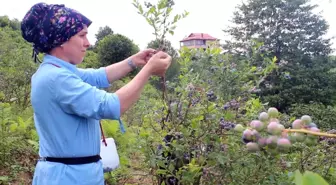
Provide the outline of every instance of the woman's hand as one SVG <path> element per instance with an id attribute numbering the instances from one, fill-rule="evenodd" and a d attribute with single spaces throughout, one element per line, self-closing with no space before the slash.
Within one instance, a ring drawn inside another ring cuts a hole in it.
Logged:
<path id="1" fill-rule="evenodd" d="M 144 68 L 152 75 L 159 76 L 163 76 L 170 65 L 172 60 L 172 57 L 166 53 L 161 51 L 159 51 L 150 58 Z"/>
<path id="2" fill-rule="evenodd" d="M 141 67 L 145 65 L 146 65 L 149 60 L 153 55 L 155 52 L 155 50 L 150 48 L 145 50 L 144 50 L 137 53 L 132 56 L 131 57 L 132 60 L 135 66 L 136 65 L 137 67 Z"/>

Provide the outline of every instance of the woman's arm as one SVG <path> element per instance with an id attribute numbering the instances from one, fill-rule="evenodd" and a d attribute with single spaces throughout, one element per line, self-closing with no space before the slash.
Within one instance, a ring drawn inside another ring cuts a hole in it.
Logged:
<path id="1" fill-rule="evenodd" d="M 79 77 L 74 74 L 64 70 L 59 73 L 53 84 L 53 88 L 55 89 L 55 97 L 64 111 L 70 114 L 75 114 L 86 118 L 103 119 L 119 119 L 122 114 L 126 111 L 139 99 L 141 92 L 148 81 L 151 75 L 151 71 L 147 68 L 143 68 L 131 81 L 120 89 L 115 93 L 109 93 L 103 90 L 98 89 L 94 87 L 89 84 L 82 81 Z"/>
<path id="2" fill-rule="evenodd" d="M 89 68 L 81 69 L 83 68 L 78 68 L 80 78 L 85 82 L 89 84 L 98 88 L 106 88 L 110 86 L 110 82 L 109 82 L 107 77 L 106 68 L 102 67 L 98 69 Z"/>
<path id="3" fill-rule="evenodd" d="M 114 93 L 119 97 L 120 105 L 120 113 L 121 115 L 133 105 L 140 97 L 140 95 L 145 85 L 148 81 L 151 75 L 150 71 L 147 70 L 147 68 L 143 68 L 130 82 Z"/>
<path id="4" fill-rule="evenodd" d="M 111 83 L 125 76 L 130 72 L 133 70 L 131 66 L 128 63 L 129 60 L 132 60 L 132 57 L 130 57 L 120 62 L 116 63 L 113 64 L 105 67 L 105 69 L 108 81 Z"/>
<path id="5" fill-rule="evenodd" d="M 55 98 L 64 111 L 70 114 L 75 114 L 86 118 L 105 119 L 119 119 L 122 114 L 127 110 L 139 99 L 141 92 L 151 76 L 154 75 L 163 75 L 168 68 L 171 62 L 171 58 L 167 53 L 160 52 L 154 56 L 131 81 L 114 93 L 110 93 L 96 88 L 87 83 L 83 82 L 83 80 L 76 75 L 66 70 L 60 71 L 57 77 L 53 83 L 53 87 L 55 90 Z"/>
<path id="6" fill-rule="evenodd" d="M 98 69 L 86 68 L 87 69 L 78 68 L 80 78 L 85 82 L 89 84 L 98 88 L 105 88 L 109 87 L 111 83 L 125 76 L 130 72 L 132 71 L 132 67 L 128 64 L 128 61 L 133 57 L 130 57 L 120 62 L 110 65 L 106 67 L 102 67 Z"/>
<path id="7" fill-rule="evenodd" d="M 144 66 L 147 62 L 152 56 L 155 52 L 155 50 L 153 49 L 146 49 L 144 50 L 139 52 L 135 54 L 120 62 L 110 65 L 105 68 L 106 70 L 107 77 L 109 82 L 111 83 L 123 77 L 133 70 L 133 66 L 134 67 Z"/>
<path id="8" fill-rule="evenodd" d="M 120 89 L 115 93 L 119 98 L 120 103 L 121 107 L 120 111 L 122 115 L 126 110 L 127 110 L 139 99 L 141 92 L 143 89 L 145 85 L 151 76 L 152 75 L 157 75 L 162 76 L 166 71 L 170 65 L 171 61 L 171 56 L 163 52 L 158 52 L 158 53 L 154 55 L 136 76 L 127 84 Z"/>

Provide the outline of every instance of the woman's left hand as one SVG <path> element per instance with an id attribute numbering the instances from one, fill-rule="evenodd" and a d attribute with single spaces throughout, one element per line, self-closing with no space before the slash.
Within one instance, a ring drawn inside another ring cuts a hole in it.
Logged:
<path id="1" fill-rule="evenodd" d="M 156 51 L 156 50 L 149 48 L 150 49 L 146 49 L 135 54 L 131 57 L 133 61 L 133 62 L 137 67 L 141 67 L 145 65 L 152 56 Z"/>

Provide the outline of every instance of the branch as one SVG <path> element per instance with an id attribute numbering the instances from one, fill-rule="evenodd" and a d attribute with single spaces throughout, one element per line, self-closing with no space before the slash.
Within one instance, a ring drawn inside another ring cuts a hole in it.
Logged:
<path id="1" fill-rule="evenodd" d="M 304 133 L 313 135 L 318 136 L 323 136 L 332 138 L 336 138 L 336 134 L 330 134 L 322 132 L 317 132 L 311 131 L 304 129 L 285 129 L 284 132 L 287 133 L 293 132 L 300 133 Z"/>

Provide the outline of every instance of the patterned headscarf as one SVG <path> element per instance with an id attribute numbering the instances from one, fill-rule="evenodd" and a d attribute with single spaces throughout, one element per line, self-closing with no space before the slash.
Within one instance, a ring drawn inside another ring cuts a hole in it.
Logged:
<path id="1" fill-rule="evenodd" d="M 24 17 L 21 23 L 21 29 L 23 38 L 27 41 L 33 44 L 33 58 L 38 60 L 37 56 L 39 52 L 46 53 L 52 49 L 56 47 L 61 45 L 82 30 L 85 24 L 88 28 L 91 24 L 93 22 L 80 13 L 73 9 L 65 7 L 63 4 L 55 4 L 37 3 L 31 7 Z"/>

